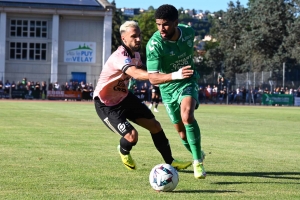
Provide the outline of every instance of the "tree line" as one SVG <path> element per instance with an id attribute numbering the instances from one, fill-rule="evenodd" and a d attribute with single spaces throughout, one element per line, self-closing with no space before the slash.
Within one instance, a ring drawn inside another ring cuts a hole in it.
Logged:
<path id="1" fill-rule="evenodd" d="M 235 73 L 270 71 L 276 72 L 282 70 L 283 63 L 288 63 L 287 67 L 291 70 L 295 69 L 299 70 L 300 48 L 300 20 L 299 18 L 300 0 L 249 0 L 248 5 L 242 5 L 238 0 L 234 3 L 233 1 L 228 2 L 228 7 L 226 11 L 213 12 L 214 16 L 208 16 L 208 20 L 205 21 L 192 17 L 184 12 L 184 8 L 178 9 L 179 13 L 179 23 L 190 24 L 195 30 L 197 35 L 203 39 L 205 35 L 209 35 L 217 41 L 206 41 L 204 54 L 195 63 L 200 74 L 209 74 L 214 71 L 221 72 L 227 77 L 234 77 Z M 120 9 L 116 9 L 113 16 L 112 52 L 121 44 L 119 30 L 120 24 L 126 20 L 134 20 L 138 22 L 142 32 L 142 46 L 141 55 L 144 62 L 145 60 L 145 49 L 147 42 L 155 31 L 157 30 L 154 15 L 155 10 L 151 5 L 148 10 L 132 17 L 123 16 Z M 195 48 L 195 57 L 199 56 Z M 114 1 L 111 3 L 117 6 Z"/>

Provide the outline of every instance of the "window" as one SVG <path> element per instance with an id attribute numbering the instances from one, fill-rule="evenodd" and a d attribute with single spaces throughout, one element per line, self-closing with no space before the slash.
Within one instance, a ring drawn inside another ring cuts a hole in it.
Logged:
<path id="1" fill-rule="evenodd" d="M 46 60 L 47 48 L 47 44 L 45 43 L 36 43 L 18 42 L 10 42 L 10 59 L 21 60 Z"/>
<path id="2" fill-rule="evenodd" d="M 48 29 L 47 25 L 47 21 L 35 20 L 20 20 L 12 19 L 10 25 L 10 36 L 13 37 L 21 37 L 40 38 L 47 38 L 47 33 Z"/>

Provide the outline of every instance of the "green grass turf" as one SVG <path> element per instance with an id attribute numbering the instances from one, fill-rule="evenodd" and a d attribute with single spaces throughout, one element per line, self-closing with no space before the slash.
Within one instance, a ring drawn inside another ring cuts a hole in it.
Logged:
<path id="1" fill-rule="evenodd" d="M 205 162 L 208 177 L 204 180 L 198 180 L 194 178 L 192 168 L 179 172 L 180 181 L 176 189 L 169 193 L 157 193 L 150 187 L 148 179 L 149 173 L 152 167 L 164 161 L 154 147 L 151 137 L 147 131 L 135 125 L 139 133 L 139 141 L 132 151 L 132 155 L 138 166 L 138 171 L 129 171 L 124 167 L 116 150 L 119 140 L 119 136 L 109 131 L 99 119 L 92 103 L 78 102 L 12 101 L 0 100 L 0 199 L 129 199 L 198 199 L 300 199 L 300 108 L 296 107 L 201 105 L 195 114 L 201 129 L 202 137 L 202 146 L 207 155 Z M 191 156 L 181 143 L 178 136 L 168 118 L 163 105 L 159 105 L 159 113 L 155 113 L 156 117 L 161 123 L 169 139 L 174 157 L 181 160 L 192 160 Z"/>

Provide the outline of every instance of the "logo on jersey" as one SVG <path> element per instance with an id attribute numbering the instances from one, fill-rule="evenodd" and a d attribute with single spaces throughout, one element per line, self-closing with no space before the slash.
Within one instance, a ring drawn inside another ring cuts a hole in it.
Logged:
<path id="1" fill-rule="evenodd" d="M 126 86 L 124 82 L 125 81 L 127 80 L 128 82 L 129 78 L 123 80 L 119 80 L 117 85 L 113 87 L 114 91 L 120 91 L 126 93 L 127 91 Z"/>
<path id="2" fill-rule="evenodd" d="M 189 36 L 182 37 L 182 42 L 186 41 L 187 40 L 192 38 L 192 35 L 187 35 Z"/>
<path id="3" fill-rule="evenodd" d="M 192 87 L 187 87 L 182 91 L 182 95 L 191 95 L 192 93 Z"/>
<path id="4" fill-rule="evenodd" d="M 150 51 L 154 50 L 154 45 L 156 45 L 158 43 L 156 42 L 153 40 L 152 40 L 149 45 L 149 49 Z"/>
<path id="5" fill-rule="evenodd" d="M 126 127 L 130 126 L 129 125 L 129 124 L 127 121 L 123 123 L 119 123 L 118 126 L 117 126 L 120 132 L 123 133 L 126 131 Z"/>
<path id="6" fill-rule="evenodd" d="M 188 39 L 187 44 L 189 47 L 192 47 L 193 43 L 190 39 L 189 41 Z"/>
<path id="7" fill-rule="evenodd" d="M 125 59 L 124 63 L 125 62 L 127 64 L 131 63 L 131 60 L 132 59 L 129 58 Z"/>
<path id="8" fill-rule="evenodd" d="M 170 53 L 170 56 L 174 56 L 175 54 L 172 50 Z"/>

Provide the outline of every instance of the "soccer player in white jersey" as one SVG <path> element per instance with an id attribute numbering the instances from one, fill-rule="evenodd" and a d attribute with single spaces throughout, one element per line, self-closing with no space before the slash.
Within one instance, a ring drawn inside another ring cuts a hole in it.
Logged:
<path id="1" fill-rule="evenodd" d="M 136 21 L 127 21 L 120 26 L 120 32 L 122 41 L 122 45 L 108 58 L 100 74 L 97 85 L 95 89 L 93 97 L 96 111 L 99 117 L 110 130 L 121 136 L 118 147 L 118 151 L 121 157 L 123 163 L 128 170 L 136 170 L 136 164 L 132 158 L 130 152 L 134 146 L 138 143 L 138 131 L 132 126 L 131 122 L 139 125 L 150 131 L 153 141 L 155 146 L 162 156 L 165 162 L 178 169 L 184 169 L 191 165 L 191 162 L 184 162 L 178 161 L 173 158 L 169 142 L 160 124 L 155 118 L 153 114 L 144 103 L 128 90 L 128 84 L 131 77 L 138 80 L 148 80 L 148 74 L 141 61 L 139 51 L 141 47 L 141 31 Z"/>

